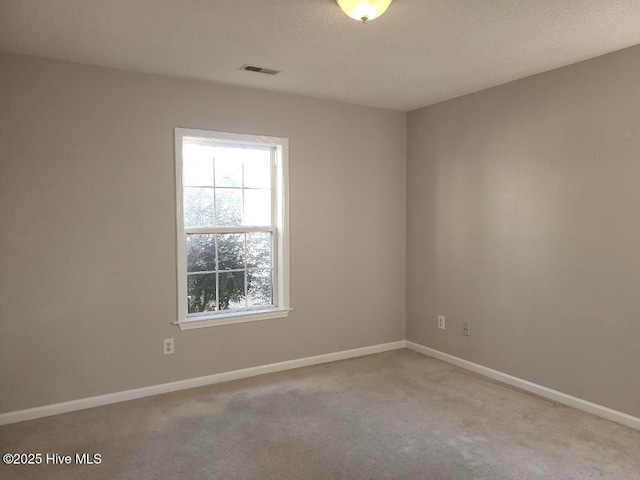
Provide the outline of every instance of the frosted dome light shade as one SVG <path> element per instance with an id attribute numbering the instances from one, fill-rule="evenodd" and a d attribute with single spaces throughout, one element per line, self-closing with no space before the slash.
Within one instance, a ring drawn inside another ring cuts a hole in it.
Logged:
<path id="1" fill-rule="evenodd" d="M 384 13 L 392 2 L 392 0 L 337 0 L 338 4 L 345 13 L 352 18 L 364 22 L 375 19 Z"/>

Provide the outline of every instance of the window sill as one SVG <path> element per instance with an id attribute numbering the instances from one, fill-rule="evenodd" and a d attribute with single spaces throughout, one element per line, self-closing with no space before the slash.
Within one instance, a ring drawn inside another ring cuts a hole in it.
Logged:
<path id="1" fill-rule="evenodd" d="M 228 313 L 182 320 L 174 323 L 182 330 L 189 330 L 193 329 L 211 327 L 264 320 L 287 317 L 293 309 L 289 308 L 281 308 L 277 309 L 261 310 L 256 311 Z"/>

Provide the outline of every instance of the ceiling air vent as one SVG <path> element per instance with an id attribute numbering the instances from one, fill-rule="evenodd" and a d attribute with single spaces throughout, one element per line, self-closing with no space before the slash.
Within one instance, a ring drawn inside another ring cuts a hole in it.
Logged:
<path id="1" fill-rule="evenodd" d="M 276 75 L 282 72 L 279 71 L 260 67 L 251 65 L 245 65 L 241 67 L 241 70 L 244 70 L 263 74 L 270 75 Z"/>

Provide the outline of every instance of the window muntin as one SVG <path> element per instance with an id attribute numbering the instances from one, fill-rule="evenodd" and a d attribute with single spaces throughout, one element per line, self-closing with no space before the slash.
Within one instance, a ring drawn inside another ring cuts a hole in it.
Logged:
<path id="1" fill-rule="evenodd" d="M 272 210 L 274 186 L 273 170 L 275 157 L 275 148 L 256 146 L 216 146 L 215 140 L 207 142 L 200 138 L 183 137 L 182 141 L 184 208 L 184 225 L 186 229 L 232 226 L 272 226 Z"/>
<path id="2" fill-rule="evenodd" d="M 209 234 L 199 233 L 186 233 L 187 271 L 187 300 L 188 314 L 193 315 L 221 310 L 237 310 L 273 307 L 273 276 L 272 262 L 273 250 L 272 231 L 251 231 L 250 232 Z"/>
<path id="3" fill-rule="evenodd" d="M 285 233 L 286 186 L 283 165 L 287 140 L 210 132 L 176 129 L 176 160 L 178 180 L 178 214 L 179 322 L 222 317 L 226 314 L 238 314 L 277 309 L 288 310 L 288 292 L 284 292 L 286 280 L 284 261 L 287 251 L 284 247 Z"/>

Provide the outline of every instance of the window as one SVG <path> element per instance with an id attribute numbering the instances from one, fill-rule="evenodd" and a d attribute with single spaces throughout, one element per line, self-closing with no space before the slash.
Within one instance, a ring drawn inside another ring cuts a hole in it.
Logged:
<path id="1" fill-rule="evenodd" d="M 287 139 L 177 128 L 176 133 L 176 192 L 177 214 L 178 324 L 181 330 L 288 316 L 289 310 L 287 204 Z"/>

